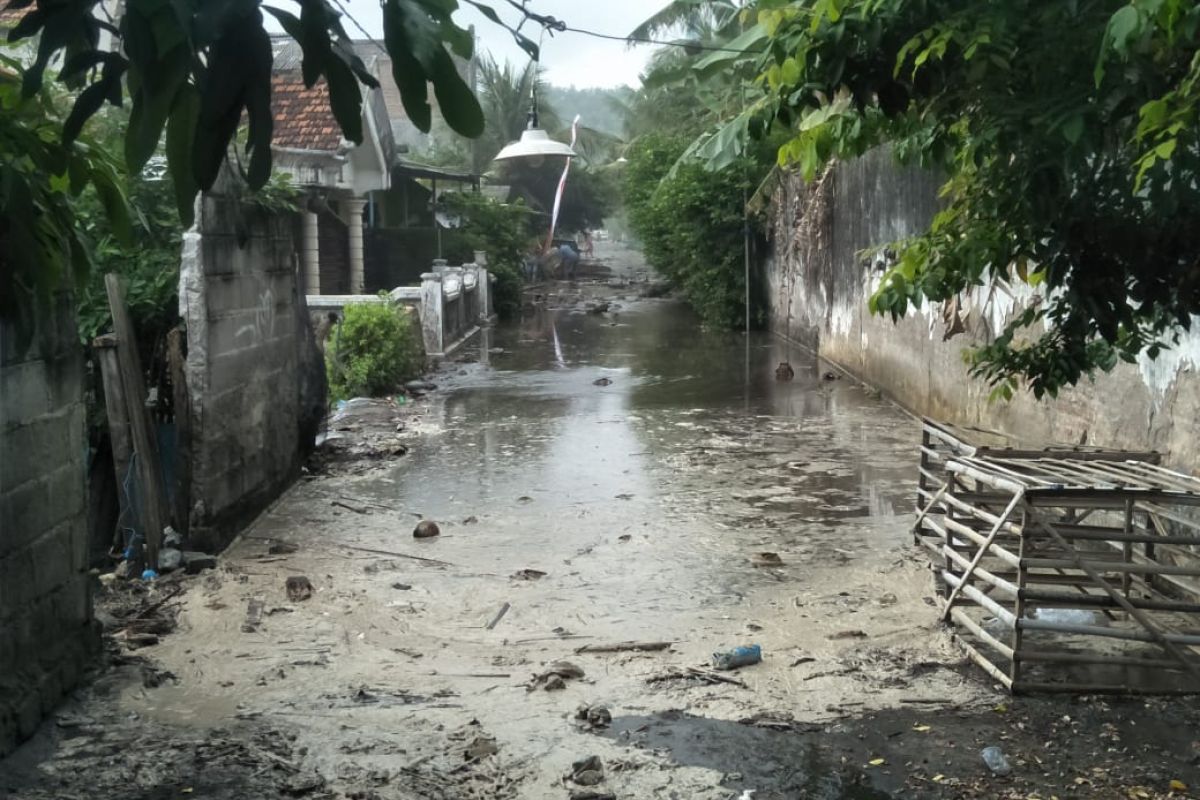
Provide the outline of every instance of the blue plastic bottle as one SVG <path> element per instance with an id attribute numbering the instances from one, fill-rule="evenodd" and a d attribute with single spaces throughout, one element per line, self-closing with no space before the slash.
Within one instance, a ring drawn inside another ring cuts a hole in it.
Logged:
<path id="1" fill-rule="evenodd" d="M 760 646 L 756 644 L 748 646 L 740 646 L 731 650 L 713 653 L 713 667 L 718 670 L 730 670 L 759 663 L 762 659 L 762 651 Z"/>

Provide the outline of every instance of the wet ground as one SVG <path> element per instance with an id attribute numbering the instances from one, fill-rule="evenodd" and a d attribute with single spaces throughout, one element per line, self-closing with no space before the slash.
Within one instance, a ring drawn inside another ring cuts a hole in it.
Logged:
<path id="1" fill-rule="evenodd" d="M 918 433 L 914 421 L 816 360 L 767 336 L 705 332 L 676 300 L 638 298 L 640 266 L 619 252 L 612 281 L 538 288 L 521 322 L 489 331 L 469 352 L 433 377 L 439 388 L 418 401 L 356 404 L 331 424 L 332 447 L 348 455 L 299 483 L 233 545 L 214 573 L 184 581 L 176 633 L 117 662 L 0 771 L 0 797 L 53 797 L 620 798 L 1179 797 L 1200 780 L 1196 706 L 1181 701 L 1012 700 L 967 666 L 935 619 L 930 579 L 909 538 Z M 715 650 L 761 644 L 765 661 L 718 677 L 705 668 Z M 978 756 L 984 745 L 1002 746 L 1013 765 L 1012 777 L 992 777 Z M 303 574 L 315 588 L 311 598 L 289 599 L 284 581 Z M 646 651 L 575 652 L 630 641 L 670 645 Z M 598 755 L 603 771 L 571 781 L 572 763 Z M 438 521 L 441 536 L 415 541 L 412 528 L 421 519 Z M 793 382 L 776 382 L 775 366 L 787 358 L 796 369 Z M 607 708 L 594 725 L 576 718 L 580 706 Z"/>

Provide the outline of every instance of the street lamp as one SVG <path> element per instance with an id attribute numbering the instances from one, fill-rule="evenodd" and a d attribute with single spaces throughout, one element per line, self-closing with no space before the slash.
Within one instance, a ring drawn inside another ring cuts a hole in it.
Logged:
<path id="1" fill-rule="evenodd" d="M 537 75 L 535 70 L 531 95 L 531 106 L 529 111 L 527 128 L 522 132 L 519 140 L 508 144 L 494 157 L 495 161 L 522 159 L 526 161 L 532 166 L 539 166 L 547 156 L 573 158 L 576 154 L 571 146 L 550 138 L 546 131 L 538 127 L 538 110 L 536 86 Z"/>

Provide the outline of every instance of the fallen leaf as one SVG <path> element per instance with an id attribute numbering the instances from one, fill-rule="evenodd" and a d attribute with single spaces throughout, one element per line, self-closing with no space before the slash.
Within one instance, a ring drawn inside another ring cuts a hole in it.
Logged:
<path id="1" fill-rule="evenodd" d="M 928 725 L 924 725 L 914 724 L 913 729 L 914 731 L 923 732 L 929 731 L 932 727 Z"/>
<path id="2" fill-rule="evenodd" d="M 886 760 L 883 758 L 877 758 L 867 762 L 871 766 L 880 766 L 886 763 Z"/>
<path id="3" fill-rule="evenodd" d="M 939 782 L 943 781 L 945 776 L 942 774 L 938 774 L 932 777 L 932 782 Z"/>
<path id="4" fill-rule="evenodd" d="M 999 713 L 1006 713 L 1008 710 L 1007 704 L 1001 703 L 996 705 L 993 709 L 994 712 Z"/>
<path id="5" fill-rule="evenodd" d="M 1176 779 L 1172 779 L 1169 784 L 1171 791 L 1186 791 L 1188 788 L 1188 784 Z"/>

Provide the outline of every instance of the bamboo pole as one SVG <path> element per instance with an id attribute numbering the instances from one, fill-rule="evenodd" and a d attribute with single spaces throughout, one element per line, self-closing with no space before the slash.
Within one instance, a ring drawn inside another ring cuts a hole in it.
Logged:
<path id="1" fill-rule="evenodd" d="M 960 635 L 955 634 L 953 638 L 965 652 L 967 656 L 991 676 L 1011 691 L 1013 687 L 1012 679 Z"/>
<path id="2" fill-rule="evenodd" d="M 1189 661 L 1183 652 L 1164 633 L 1158 629 L 1144 612 L 1135 608 L 1081 558 L 1076 554 L 1074 559 L 1080 569 L 1084 569 L 1094 581 L 1124 607 L 1127 612 L 1161 643 L 1165 650 L 1184 664 L 1194 677 L 1200 678 L 1200 667 Z M 1052 526 L 1040 520 L 1036 522 L 1064 547 L 1071 547 Z"/>
<path id="3" fill-rule="evenodd" d="M 977 544 L 981 544 L 984 540 L 983 536 L 966 526 L 951 519 L 945 519 L 943 522 L 948 531 L 953 531 L 963 536 Z M 1020 568 L 1022 562 L 1017 555 L 997 544 L 993 544 L 992 548 L 994 556 L 1014 567 Z"/>
<path id="4" fill-rule="evenodd" d="M 1092 653 L 1075 653 L 1023 650 L 1020 654 L 1020 661 L 1047 663 L 1070 663 L 1144 667 L 1182 671 L 1183 667 L 1174 659 L 1149 659 L 1123 655 Z"/>
<path id="5" fill-rule="evenodd" d="M 982 567 L 977 567 L 974 574 L 985 580 L 1001 591 L 1012 597 L 1017 597 L 1018 587 L 1013 583 Z M 941 552 L 942 556 L 952 560 L 959 566 L 965 569 L 969 564 L 966 558 L 952 549 L 944 548 Z"/>
<path id="6" fill-rule="evenodd" d="M 997 534 L 1022 499 L 1024 492 L 1018 492 L 1012 499 L 1001 516 L 996 522 L 984 540 L 980 543 L 977 551 L 962 575 L 962 583 L 952 591 L 947 600 L 946 609 L 942 616 L 943 622 L 949 618 L 949 611 L 954 605 L 962 588 L 967 585 L 976 569 L 992 547 Z"/>
<path id="7" fill-rule="evenodd" d="M 951 613 L 952 619 L 972 633 L 977 638 L 995 649 L 1006 658 L 1011 659 L 1014 653 L 1013 649 L 990 634 L 960 608 L 952 608 Z"/>
<path id="8" fill-rule="evenodd" d="M 1073 682 L 1054 683 L 1040 682 L 1023 682 L 1019 684 L 1013 684 L 1012 690 L 1014 694 L 1027 693 L 1049 693 L 1147 695 L 1175 696 L 1200 694 L 1200 682 L 1190 688 L 1158 687 L 1142 687 L 1122 685 L 1092 684 Z"/>
<path id="9" fill-rule="evenodd" d="M 961 587 L 964 595 L 984 608 L 1003 622 L 1007 626 L 1013 626 L 1017 621 L 1012 612 L 1002 607 L 995 601 L 974 587 L 964 583 L 946 569 L 942 573 L 944 579 L 953 587 Z"/>
<path id="10" fill-rule="evenodd" d="M 1142 574 L 1175 575 L 1190 577 L 1200 577 L 1200 566 L 1190 567 L 1162 564 L 1126 563 L 1122 561 L 1042 558 L 1025 558 L 1022 567 L 1038 569 L 1078 569 L 1086 573 L 1098 569 L 1108 572 Z"/>
<path id="11" fill-rule="evenodd" d="M 1152 634 L 1139 631 L 1119 628 L 1058 623 L 1028 618 L 1017 622 L 1026 629 L 1086 636 L 1092 636 L 1153 643 L 1161 643 L 1160 638 Z M 1200 635 L 1173 633 L 1161 633 L 1162 638 L 1173 644 L 1192 646 L 1200 645 Z"/>

